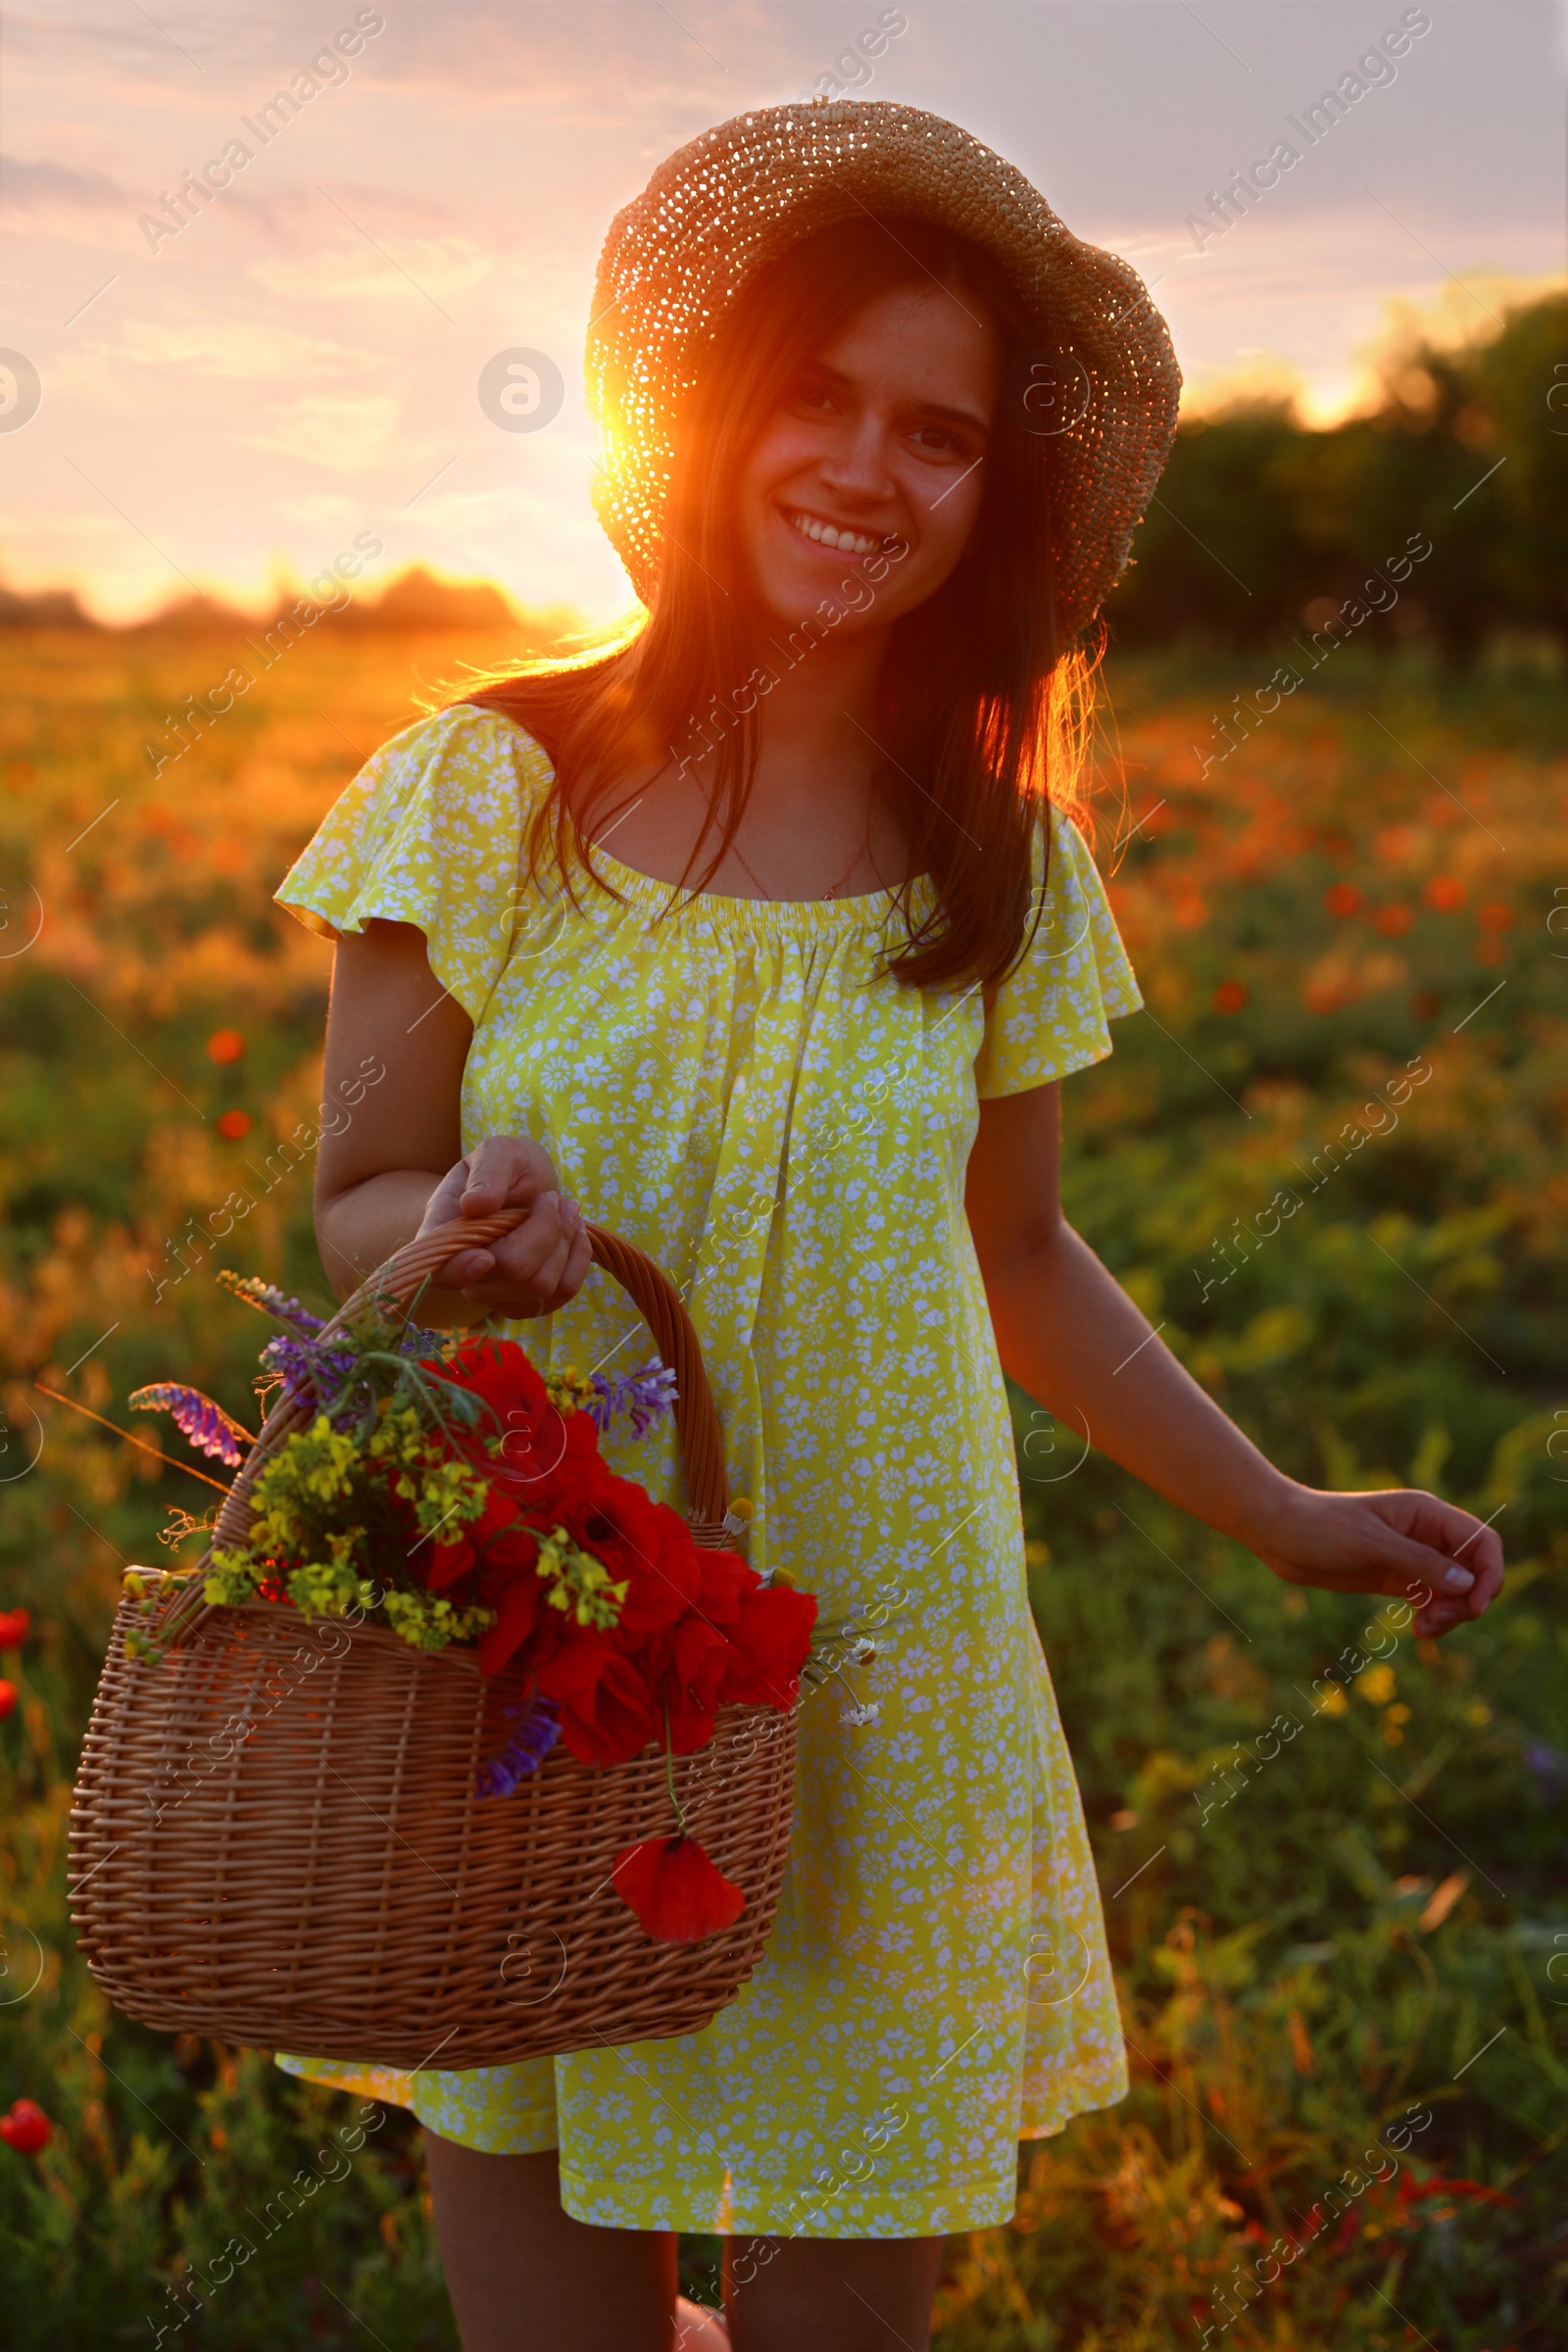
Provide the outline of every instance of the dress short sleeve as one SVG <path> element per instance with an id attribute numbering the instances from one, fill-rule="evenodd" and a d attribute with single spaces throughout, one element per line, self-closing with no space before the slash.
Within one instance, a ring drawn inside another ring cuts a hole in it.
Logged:
<path id="1" fill-rule="evenodd" d="M 371 917 L 407 922 L 424 932 L 431 970 L 477 1026 L 509 956 L 516 914 L 520 849 L 525 813 L 551 774 L 547 760 L 533 738 L 500 715 L 460 705 L 414 723 L 381 747 L 336 800 L 273 897 L 311 931 L 330 939 L 362 932 Z"/>
<path id="2" fill-rule="evenodd" d="M 1074 822 L 1056 809 L 1050 814 L 1050 858 L 1040 922 L 1023 959 L 1003 983 L 990 1009 L 975 1065 L 977 1093 L 982 1101 L 1034 1089 L 1106 1057 L 1112 1050 L 1107 1021 L 1139 1010 L 1143 1001 L 1089 848 Z M 1038 891 L 1047 837 L 1043 823 L 1035 835 L 1034 871 Z"/>

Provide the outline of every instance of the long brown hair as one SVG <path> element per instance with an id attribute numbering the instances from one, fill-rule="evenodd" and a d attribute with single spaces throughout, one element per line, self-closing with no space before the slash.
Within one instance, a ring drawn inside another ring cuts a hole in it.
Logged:
<path id="1" fill-rule="evenodd" d="M 679 423 L 659 581 L 645 625 L 577 659 L 488 677 L 462 699 L 514 719 L 545 747 L 557 777 L 528 835 L 529 874 L 538 875 L 546 856 L 574 901 L 573 861 L 613 895 L 613 884 L 592 864 L 589 816 L 620 777 L 654 760 L 714 754 L 710 822 L 720 835 L 698 890 L 720 864 L 745 812 L 758 755 L 760 676 L 808 655 L 811 623 L 761 645 L 748 596 L 733 482 L 755 436 L 800 370 L 865 301 L 898 285 L 934 283 L 984 308 L 997 334 L 1009 387 L 1041 339 L 1004 271 L 970 241 L 925 221 L 862 217 L 805 238 L 758 275 L 724 318 Z M 887 967 L 907 985 L 998 983 L 1031 936 L 1031 838 L 1045 805 L 1078 808 L 1097 652 L 1059 645 L 1054 615 L 1051 440 L 1025 429 L 1021 401 L 1004 393 L 988 445 L 981 509 L 970 553 L 937 593 L 894 623 L 879 681 L 879 745 L 908 783 L 900 810 L 911 851 L 910 877 L 900 894 L 906 936 Z M 917 924 L 910 896 L 913 876 L 932 875 L 936 901 Z"/>

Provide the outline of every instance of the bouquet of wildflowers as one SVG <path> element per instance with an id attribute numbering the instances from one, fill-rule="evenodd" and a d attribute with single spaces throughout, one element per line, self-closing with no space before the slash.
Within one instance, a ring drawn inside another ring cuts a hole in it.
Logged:
<path id="1" fill-rule="evenodd" d="M 263 1352 L 259 1394 L 306 1404 L 309 1417 L 262 1462 L 248 1494 L 254 1518 L 245 1542 L 216 1547 L 205 1565 L 204 1594 L 209 1603 L 288 1602 L 308 1617 L 368 1614 L 422 1651 L 472 1643 L 483 1675 L 521 1669 L 527 1696 L 510 1711 L 510 1740 L 479 1771 L 480 1795 L 510 1795 L 557 1742 L 590 1766 L 627 1762 L 655 1740 L 671 1756 L 704 1748 L 725 1704 L 791 1707 L 811 1650 L 816 1602 L 778 1578 L 766 1584 L 736 1550 L 701 1548 L 682 1515 L 612 1470 L 600 1452 L 600 1433 L 618 1415 L 639 1435 L 673 1404 L 673 1375 L 656 1363 L 630 1376 L 540 1374 L 514 1341 L 423 1331 L 385 1302 L 373 1303 L 324 1345 L 322 1321 L 265 1282 L 224 1273 L 226 1287 L 281 1326 Z M 676 1802 L 677 1837 L 633 1847 L 616 1864 L 615 1883 L 650 1934 L 679 1940 L 706 1935 L 736 1918 L 744 1898 L 687 1834 Z M 256 1440 L 211 1399 L 186 1387 L 158 1383 L 131 1396 L 133 1407 L 169 1410 L 188 1441 L 209 1455 L 237 1468 Z"/>

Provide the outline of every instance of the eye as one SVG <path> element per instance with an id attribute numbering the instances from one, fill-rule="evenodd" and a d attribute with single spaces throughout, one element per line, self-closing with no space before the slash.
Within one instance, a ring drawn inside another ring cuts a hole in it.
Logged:
<path id="1" fill-rule="evenodd" d="M 808 379 L 797 385 L 792 397 L 795 406 L 808 414 L 821 415 L 830 413 L 834 406 L 834 397 L 830 389 L 819 381 Z"/>

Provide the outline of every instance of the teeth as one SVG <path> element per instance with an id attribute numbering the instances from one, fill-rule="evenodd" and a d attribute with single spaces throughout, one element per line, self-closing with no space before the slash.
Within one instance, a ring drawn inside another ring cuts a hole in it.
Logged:
<path id="1" fill-rule="evenodd" d="M 790 518 L 795 528 L 814 543 L 863 556 L 874 552 L 881 544 L 880 539 L 838 528 L 798 513 L 792 513 Z"/>

